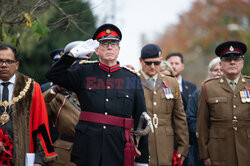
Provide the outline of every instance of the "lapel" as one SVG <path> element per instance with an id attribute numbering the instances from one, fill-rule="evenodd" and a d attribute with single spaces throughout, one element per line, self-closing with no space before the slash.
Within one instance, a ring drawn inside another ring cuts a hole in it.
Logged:
<path id="1" fill-rule="evenodd" d="M 243 75 L 241 75 L 237 84 L 236 87 L 235 91 L 234 92 L 228 83 L 225 77 L 223 76 L 219 79 L 222 90 L 223 89 L 231 93 L 236 94 L 241 90 L 243 89 L 246 83 L 246 80 L 241 76 Z"/>
<path id="2" fill-rule="evenodd" d="M 141 70 L 139 71 L 141 78 L 141 82 L 144 88 L 151 90 L 154 90 L 148 86 L 147 85 L 147 81 L 143 74 L 142 74 Z"/>
<path id="3" fill-rule="evenodd" d="M 189 89 L 188 85 L 187 85 L 185 80 L 183 78 L 182 81 L 182 93 L 186 100 L 188 97 L 188 89 Z"/>
<path id="4" fill-rule="evenodd" d="M 235 94 L 240 92 L 245 86 L 246 85 L 246 81 L 245 78 L 241 77 L 243 76 L 241 75 L 238 82 L 236 86 L 235 93 Z"/>
<path id="5" fill-rule="evenodd" d="M 155 89 L 153 89 L 147 85 L 147 81 L 143 74 L 142 73 L 140 69 L 139 74 L 141 78 L 141 80 L 143 87 L 152 91 L 156 91 L 160 89 L 163 89 L 158 87 L 162 85 L 162 83 L 163 78 L 160 73 L 158 73 L 157 79 L 155 81 Z M 160 81 L 162 82 L 159 82 Z"/>
<path id="6" fill-rule="evenodd" d="M 219 80 L 220 86 L 221 88 L 228 92 L 233 93 L 234 93 L 234 92 L 228 83 L 225 77 L 223 76 L 221 76 Z"/>

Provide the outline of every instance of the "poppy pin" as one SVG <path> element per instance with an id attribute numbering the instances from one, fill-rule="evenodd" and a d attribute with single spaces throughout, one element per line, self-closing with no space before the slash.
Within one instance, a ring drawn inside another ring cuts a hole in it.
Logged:
<path id="1" fill-rule="evenodd" d="M 164 82 L 165 87 L 168 88 L 168 82 L 166 82 L 168 81 Z"/>

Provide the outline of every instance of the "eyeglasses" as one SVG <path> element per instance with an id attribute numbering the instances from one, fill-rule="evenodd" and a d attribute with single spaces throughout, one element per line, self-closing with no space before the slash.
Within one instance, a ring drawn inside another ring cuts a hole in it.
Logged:
<path id="1" fill-rule="evenodd" d="M 108 48 L 109 46 L 110 44 L 112 48 L 117 48 L 119 45 L 119 41 L 101 41 L 100 44 L 101 45 L 105 48 Z"/>
<path id="2" fill-rule="evenodd" d="M 222 57 L 221 61 L 225 62 L 229 62 L 233 61 L 238 62 L 244 59 L 241 57 Z"/>
<path id="3" fill-rule="evenodd" d="M 4 63 L 8 65 L 10 65 L 18 61 L 14 60 L 8 60 L 10 59 L 4 60 L 0 59 L 0 65 L 3 65 Z"/>
<path id="4" fill-rule="evenodd" d="M 156 66 L 160 65 L 161 61 L 153 61 L 155 62 L 151 61 L 144 61 L 145 64 L 149 66 L 153 65 L 152 64 L 152 63 Z"/>

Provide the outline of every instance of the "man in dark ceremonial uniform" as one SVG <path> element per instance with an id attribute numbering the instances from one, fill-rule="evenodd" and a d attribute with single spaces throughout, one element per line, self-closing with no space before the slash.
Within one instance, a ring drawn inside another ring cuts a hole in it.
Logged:
<path id="1" fill-rule="evenodd" d="M 97 29 L 93 36 L 93 40 L 82 41 L 68 52 L 66 52 L 58 62 L 49 69 L 45 76 L 54 83 L 59 85 L 67 89 L 75 92 L 80 102 L 81 110 L 79 121 L 75 129 L 76 134 L 72 151 L 71 160 L 79 166 L 134 166 L 134 150 L 130 134 L 131 127 L 136 129 L 139 120 L 142 113 L 146 111 L 144 95 L 141 85 L 140 78 L 134 73 L 120 66 L 117 59 L 120 49 L 119 43 L 122 37 L 120 30 L 115 26 L 111 24 L 104 24 Z M 148 136 L 141 137 L 138 147 L 141 153 L 141 157 L 135 159 L 137 165 L 148 165 Z M 68 70 L 76 58 L 89 58 L 94 51 L 99 57 L 99 62 L 92 62 L 81 64 L 74 69 Z"/>
<path id="2" fill-rule="evenodd" d="M 64 49 L 62 48 L 57 49 L 53 50 L 50 54 L 50 58 L 52 59 L 52 64 L 53 64 L 58 60 L 59 60 L 64 53 Z M 43 93 L 48 90 L 48 89 L 52 87 L 53 83 L 51 82 L 47 82 L 41 85 L 42 94 Z"/>

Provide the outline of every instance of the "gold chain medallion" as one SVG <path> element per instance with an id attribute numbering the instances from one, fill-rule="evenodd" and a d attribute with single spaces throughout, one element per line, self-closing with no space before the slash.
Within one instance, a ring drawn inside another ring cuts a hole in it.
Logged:
<path id="1" fill-rule="evenodd" d="M 8 106 L 10 106 L 14 104 L 24 97 L 26 93 L 30 87 L 31 81 L 32 81 L 31 78 L 28 78 L 28 81 L 27 81 L 25 86 L 23 90 L 21 91 L 17 97 L 13 97 L 13 98 L 10 102 L 6 101 L 6 100 L 2 102 L 1 100 L 0 102 L 0 106 L 3 106 L 4 107 L 4 111 L 0 117 L 0 122 L 3 126 L 5 124 L 9 121 L 10 117 L 8 113 L 7 114 L 7 110 Z"/>

